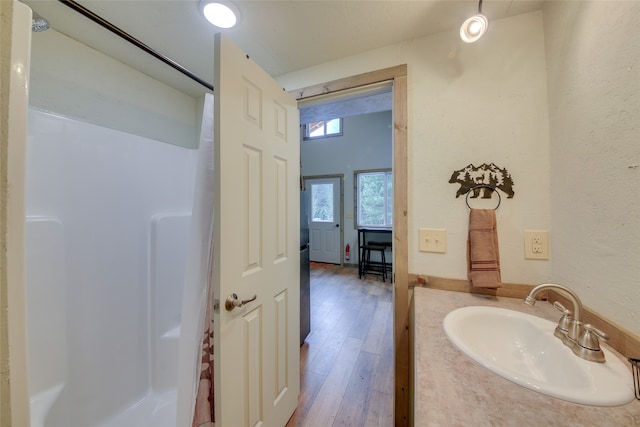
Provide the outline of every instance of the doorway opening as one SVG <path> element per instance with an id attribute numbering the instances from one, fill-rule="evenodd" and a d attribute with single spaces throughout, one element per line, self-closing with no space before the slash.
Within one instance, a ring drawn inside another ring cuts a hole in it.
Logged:
<path id="1" fill-rule="evenodd" d="M 409 374 L 410 369 L 409 358 L 409 310 L 408 287 L 408 213 L 407 202 L 408 198 L 407 151 L 407 65 L 397 66 L 291 91 L 292 95 L 299 101 L 299 106 L 310 101 L 326 99 L 359 91 L 363 87 L 379 84 L 392 84 L 392 120 L 393 147 L 393 186 L 394 190 L 393 205 L 393 265 L 394 271 L 393 300 L 393 318 L 394 380 L 395 384 L 394 397 L 394 411 L 395 425 L 401 426 L 409 424 L 410 387 Z"/>

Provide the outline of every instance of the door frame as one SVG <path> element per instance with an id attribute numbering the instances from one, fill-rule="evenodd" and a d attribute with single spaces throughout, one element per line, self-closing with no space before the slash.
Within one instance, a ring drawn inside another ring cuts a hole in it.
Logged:
<path id="1" fill-rule="evenodd" d="M 325 175 L 311 175 L 302 177 L 305 189 L 307 189 L 307 179 L 340 178 L 340 216 L 339 220 L 341 225 L 340 228 L 340 265 L 344 265 L 344 252 L 342 249 L 344 246 L 344 174 L 329 174 Z M 311 204 L 311 197 L 309 200 Z"/>
<path id="2" fill-rule="evenodd" d="M 31 30 L 28 24 L 31 19 L 31 10 L 27 5 L 19 2 L 2 2 L 0 6 L 2 43 L 3 60 L 0 64 L 0 73 L 3 79 L 2 94 L 0 101 L 0 126 L 7 131 L 0 134 L 0 240 L 5 248 L 0 254 L 0 261 L 3 270 L 0 275 L 0 361 L 2 368 L 0 375 L 0 424 L 19 425 L 28 425 L 30 416 L 30 399 L 28 385 L 28 358 L 25 247 L 25 219 L 27 126 L 31 36 Z M 5 47 L 9 47 L 9 61 L 4 60 Z M 14 67 L 13 63 L 22 63 L 25 67 Z"/>
<path id="3" fill-rule="evenodd" d="M 298 101 L 382 82 L 392 81 L 393 85 L 393 119 L 394 123 L 393 138 L 394 205 L 393 212 L 393 251 L 394 279 L 393 284 L 394 320 L 395 408 L 394 413 L 396 426 L 408 426 L 411 406 L 410 395 L 410 359 L 411 355 L 409 325 L 408 246 L 408 147 L 407 65 L 403 64 L 289 91 Z"/>

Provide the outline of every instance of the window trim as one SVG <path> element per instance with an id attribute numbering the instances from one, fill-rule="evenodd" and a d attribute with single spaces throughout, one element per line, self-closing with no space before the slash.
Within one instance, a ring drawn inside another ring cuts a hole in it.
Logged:
<path id="1" fill-rule="evenodd" d="M 393 228 L 393 217 L 391 224 L 382 226 L 361 225 L 359 222 L 358 184 L 358 175 L 362 174 L 377 173 L 388 173 L 391 175 L 392 185 L 393 185 L 393 168 L 379 168 L 381 169 L 358 170 L 354 170 L 354 179 L 353 183 L 354 189 L 354 229 L 358 229 L 365 228 L 369 229 L 392 230 Z M 392 197 L 392 206 L 386 206 L 387 210 L 389 210 L 393 213 L 393 194 Z M 386 222 L 386 214 L 385 216 L 385 224 Z"/>
<path id="2" fill-rule="evenodd" d="M 303 140 L 307 141 L 308 140 L 316 140 L 335 137 L 343 136 L 344 132 L 344 118 L 332 118 L 334 119 L 323 120 L 319 120 L 316 122 L 321 122 L 325 123 L 324 128 L 325 128 L 325 132 L 323 135 L 315 136 L 309 136 L 309 123 L 303 124 L 304 130 Z M 326 134 L 326 127 L 326 123 L 333 120 L 339 120 L 339 132 L 330 134 Z"/>

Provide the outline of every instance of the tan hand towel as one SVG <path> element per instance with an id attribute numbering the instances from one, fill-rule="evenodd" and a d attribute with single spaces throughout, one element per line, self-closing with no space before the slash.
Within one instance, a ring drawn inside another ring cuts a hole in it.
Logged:
<path id="1" fill-rule="evenodd" d="M 485 288 L 497 288 L 501 287 L 500 265 L 495 210 L 489 209 L 471 209 L 469 220 L 469 232 L 467 249 L 467 255 L 468 277 L 474 287 Z"/>

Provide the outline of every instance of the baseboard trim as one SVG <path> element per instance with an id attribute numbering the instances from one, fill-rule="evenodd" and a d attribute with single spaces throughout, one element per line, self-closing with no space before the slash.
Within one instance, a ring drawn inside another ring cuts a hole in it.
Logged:
<path id="1" fill-rule="evenodd" d="M 409 286 L 414 287 L 418 286 L 427 288 L 451 291 L 486 295 L 515 298 L 524 298 L 534 286 L 530 285 L 513 284 L 507 283 L 502 283 L 502 287 L 495 289 L 473 287 L 468 280 L 444 278 L 433 276 L 409 274 Z"/>

